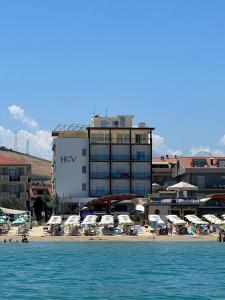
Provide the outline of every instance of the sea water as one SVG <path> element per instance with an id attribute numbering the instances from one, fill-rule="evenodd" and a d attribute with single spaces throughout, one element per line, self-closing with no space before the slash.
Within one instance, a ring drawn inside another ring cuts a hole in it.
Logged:
<path id="1" fill-rule="evenodd" d="M 16 243 L 0 243 L 1 254 L 0 265 L 0 299 L 80 299 L 135 299 L 139 300 L 146 299 L 203 299 L 225 299 L 225 243 L 208 242 L 106 242 L 33 242 L 28 244 Z"/>

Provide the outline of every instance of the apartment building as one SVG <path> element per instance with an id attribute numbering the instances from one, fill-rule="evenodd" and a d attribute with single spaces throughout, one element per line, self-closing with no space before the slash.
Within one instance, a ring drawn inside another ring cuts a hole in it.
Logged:
<path id="1" fill-rule="evenodd" d="M 2 207 L 16 209 L 21 209 L 23 210 L 28 208 L 29 204 L 29 197 L 28 192 L 30 183 L 31 171 L 31 164 L 24 164 L 22 161 L 10 159 L 4 156 L 0 156 L 0 206 Z"/>
<path id="2" fill-rule="evenodd" d="M 177 181 L 182 181 L 187 182 L 194 185 L 198 187 L 198 192 L 199 198 L 203 198 L 210 194 L 221 193 L 225 193 L 225 157 L 179 157 L 173 169 L 173 177 L 177 179 Z"/>
<path id="3" fill-rule="evenodd" d="M 113 117 L 102 117 L 97 115 L 92 118 L 92 125 L 87 127 L 71 126 L 60 126 L 53 131 L 53 189 L 61 199 L 70 199 L 74 202 L 84 202 L 97 197 L 113 194 L 135 194 L 139 197 L 143 197 L 151 192 L 152 184 L 152 132 L 155 128 L 146 127 L 145 123 L 141 122 L 136 126 L 133 125 L 133 115 L 121 115 Z"/>

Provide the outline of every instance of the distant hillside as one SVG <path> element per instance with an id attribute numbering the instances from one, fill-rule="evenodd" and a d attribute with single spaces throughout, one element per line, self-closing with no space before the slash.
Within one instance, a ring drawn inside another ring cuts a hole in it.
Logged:
<path id="1" fill-rule="evenodd" d="M 31 164 L 32 168 L 32 177 L 34 180 L 37 179 L 42 179 L 44 180 L 51 179 L 51 161 L 44 159 L 36 157 L 19 152 L 10 150 L 3 147 L 1 147 L 0 150 L 0 155 L 2 155 L 8 158 L 15 159 L 19 160 L 25 162 L 23 163 Z"/>

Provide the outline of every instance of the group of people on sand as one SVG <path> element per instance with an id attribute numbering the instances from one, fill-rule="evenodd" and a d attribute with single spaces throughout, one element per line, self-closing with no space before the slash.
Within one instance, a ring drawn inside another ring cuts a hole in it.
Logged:
<path id="1" fill-rule="evenodd" d="M 22 235 L 21 240 L 22 243 L 29 243 L 29 242 L 26 235 Z M 5 238 L 3 242 L 6 243 L 7 241 Z M 8 242 L 12 242 L 12 239 L 9 239 Z M 20 241 L 16 240 L 17 243 Z"/>

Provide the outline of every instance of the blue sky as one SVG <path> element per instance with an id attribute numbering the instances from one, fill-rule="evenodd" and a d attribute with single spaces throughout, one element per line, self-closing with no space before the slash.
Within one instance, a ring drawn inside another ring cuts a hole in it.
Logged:
<path id="1" fill-rule="evenodd" d="M 50 157 L 50 147 L 39 145 L 49 143 L 48 133 L 59 123 L 67 123 L 74 122 L 87 124 L 93 113 L 104 114 L 107 107 L 109 115 L 120 114 L 135 114 L 137 123 L 142 120 L 155 127 L 155 150 L 160 153 L 196 154 L 199 150 L 218 154 L 225 154 L 225 128 L 224 124 L 225 98 L 225 2 L 221 0 L 183 1 L 118 0 L 110 1 L 105 0 L 27 1 L 0 1 L 0 8 L 0 144 L 13 145 L 13 133 L 16 129 L 20 134 L 22 152 L 25 147 L 25 140 L 29 138 L 31 151 L 36 155 Z M 24 121 L 23 117 L 35 120 L 38 125 L 34 128 Z M 25 111 L 23 116 L 15 109 L 10 112 L 9 107 L 15 105 Z"/>

